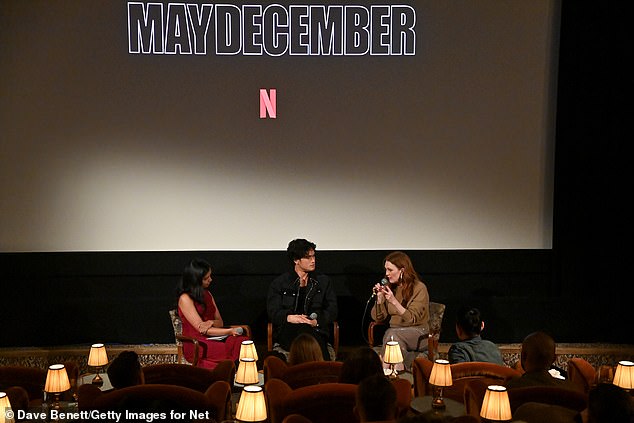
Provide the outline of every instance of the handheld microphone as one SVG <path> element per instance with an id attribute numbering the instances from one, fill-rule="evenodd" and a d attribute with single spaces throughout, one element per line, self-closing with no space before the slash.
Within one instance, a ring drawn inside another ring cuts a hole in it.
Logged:
<path id="1" fill-rule="evenodd" d="M 310 314 L 309 317 L 310 320 L 314 320 L 317 319 L 317 313 L 314 312 Z"/>
<path id="2" fill-rule="evenodd" d="M 380 282 L 380 285 L 383 286 L 387 286 L 389 284 L 389 280 L 386 278 L 382 278 Z M 377 293 L 377 292 L 373 291 L 375 290 L 373 288 L 372 298 L 376 297 Z"/>
<path id="3" fill-rule="evenodd" d="M 237 335 L 243 335 L 244 331 L 243 327 L 239 327 L 235 329 L 237 330 L 235 331 Z"/>

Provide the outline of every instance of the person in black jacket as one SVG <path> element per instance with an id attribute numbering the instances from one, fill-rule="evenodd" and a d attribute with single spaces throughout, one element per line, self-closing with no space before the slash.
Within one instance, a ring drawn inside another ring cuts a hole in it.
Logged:
<path id="1" fill-rule="evenodd" d="M 293 340 L 301 333 L 307 333 L 313 336 L 319 343 L 325 360 L 330 360 L 327 345 L 329 334 L 329 325 L 337 318 L 337 300 L 335 292 L 329 277 L 325 275 L 315 273 L 315 244 L 304 239 L 295 239 L 289 243 L 287 250 L 288 256 L 292 263 L 293 269 L 277 277 L 270 285 L 267 298 L 267 308 L 268 316 L 274 327 L 274 337 L 283 349 L 288 350 Z"/>

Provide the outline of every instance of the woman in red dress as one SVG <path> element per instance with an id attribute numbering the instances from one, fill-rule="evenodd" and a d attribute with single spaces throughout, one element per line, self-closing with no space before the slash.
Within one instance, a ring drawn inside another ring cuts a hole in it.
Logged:
<path id="1" fill-rule="evenodd" d="M 239 335 L 240 328 L 225 328 L 223 320 L 212 295 L 208 290 L 212 280 L 210 264 L 200 259 L 193 259 L 185 269 L 177 288 L 178 302 L 178 311 L 182 321 L 183 329 L 183 335 L 198 339 L 201 350 L 201 355 L 198 362 L 198 366 L 213 369 L 220 361 L 229 359 L 234 361 L 238 360 L 241 342 L 249 338 Z M 186 359 L 191 362 L 194 354 L 194 346 L 190 343 L 184 343 L 183 352 Z M 226 337 L 221 340 L 209 340 L 208 337 Z"/>

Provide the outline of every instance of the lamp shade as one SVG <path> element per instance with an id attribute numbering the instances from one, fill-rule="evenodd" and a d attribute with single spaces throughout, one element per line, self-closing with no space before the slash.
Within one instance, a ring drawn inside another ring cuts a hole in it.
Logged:
<path id="1" fill-rule="evenodd" d="M 44 391 L 48 393 L 59 393 L 67 391 L 71 388 L 67 372 L 63 364 L 55 364 L 50 366 L 47 375 L 45 384 Z"/>
<path id="2" fill-rule="evenodd" d="M 236 383 L 246 385 L 251 384 L 255 384 L 259 382 L 257 367 L 255 359 L 251 358 L 244 358 L 241 359 L 237 370 L 235 379 Z"/>
<path id="3" fill-rule="evenodd" d="M 89 354 L 88 361 L 88 366 L 99 367 L 104 366 L 108 363 L 108 359 L 105 347 L 103 343 L 92 344 Z"/>
<path id="4" fill-rule="evenodd" d="M 258 386 L 246 386 L 242 391 L 236 412 L 236 419 L 240 421 L 249 422 L 257 422 L 267 420 L 267 414 L 264 394 L 262 388 Z"/>
<path id="5" fill-rule="evenodd" d="M 12 414 L 11 405 L 8 397 L 5 392 L 0 392 L 0 423 L 7 423 L 14 422 L 13 418 L 8 417 L 7 414 L 10 416 Z"/>
<path id="6" fill-rule="evenodd" d="M 497 385 L 490 385 L 487 389 L 482 405 L 480 416 L 486 419 L 494 421 L 510 421 L 512 418 L 508 393 L 505 387 Z"/>
<path id="7" fill-rule="evenodd" d="M 387 342 L 386 345 L 383 361 L 388 364 L 397 364 L 403 362 L 403 358 L 399 343 L 393 340 Z"/>
<path id="8" fill-rule="evenodd" d="M 258 357 L 256 349 L 253 341 L 251 340 L 244 340 L 246 341 L 242 341 L 240 350 L 239 359 L 248 358 L 252 358 L 257 361 Z"/>
<path id="9" fill-rule="evenodd" d="M 634 362 L 630 361 L 620 361 L 617 366 L 613 381 L 613 384 L 618 386 L 624 389 L 630 390 L 634 389 Z"/>
<path id="10" fill-rule="evenodd" d="M 436 386 L 452 386 L 452 376 L 451 369 L 449 361 L 439 359 L 435 361 L 430 374 L 429 383 Z"/>

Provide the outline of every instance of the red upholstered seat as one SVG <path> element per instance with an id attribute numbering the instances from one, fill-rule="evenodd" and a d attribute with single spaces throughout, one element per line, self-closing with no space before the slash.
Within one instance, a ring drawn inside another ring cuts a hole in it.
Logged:
<path id="1" fill-rule="evenodd" d="M 528 402 L 534 402 L 546 404 L 562 406 L 572 410 L 581 411 L 587 407 L 587 395 L 583 393 L 569 389 L 552 386 L 530 386 L 532 387 L 515 388 L 508 391 L 509 399 L 512 413 L 521 405 Z M 488 384 L 481 380 L 475 380 L 470 382 L 466 385 L 464 394 L 466 414 L 474 416 L 479 416 L 480 411 Z"/>
<path id="2" fill-rule="evenodd" d="M 8 388 L 17 386 L 23 388 L 28 395 L 29 402 L 38 402 L 42 400 L 43 396 L 43 391 L 47 375 L 48 368 L 29 367 L 23 366 L 0 366 L 0 391 L 4 391 Z M 79 375 L 79 369 L 76 362 L 64 362 L 71 386 L 71 390 L 61 398 L 69 400 L 73 390 L 77 386 L 77 382 Z"/>
<path id="3" fill-rule="evenodd" d="M 594 367 L 583 358 L 571 358 L 568 363 L 568 378 L 579 390 L 579 391 L 587 394 L 595 382 L 596 374 Z"/>
<path id="4" fill-rule="evenodd" d="M 190 410 L 196 410 L 201 413 L 207 413 L 210 418 L 200 420 L 212 422 L 225 419 L 230 411 L 225 408 L 231 393 L 231 386 L 226 381 L 219 381 L 212 384 L 204 393 L 180 386 L 159 384 L 139 385 L 103 392 L 93 385 L 81 385 L 78 390 L 78 410 L 99 410 L 104 412 L 111 411 L 123 412 L 127 411 L 149 413 L 167 413 L 167 417 L 161 420 L 169 420 L 171 410 L 189 414 Z"/>
<path id="5" fill-rule="evenodd" d="M 282 422 L 283 423 L 311 423 L 313 422 L 309 419 L 301 415 L 297 414 L 292 414 L 287 416 L 286 416 Z"/>
<path id="6" fill-rule="evenodd" d="M 479 362 L 466 362 L 466 363 L 451 364 L 453 386 L 443 388 L 443 396 L 460 402 L 464 402 L 464 392 L 466 384 L 473 380 L 482 380 L 487 386 L 492 384 L 503 385 L 509 379 L 517 377 L 521 375 L 517 370 L 507 367 L 491 363 Z M 415 358 L 412 368 L 414 380 L 414 391 L 416 396 L 432 395 L 432 386 L 428 383 L 433 365 L 432 362 L 423 357 Z"/>
<path id="7" fill-rule="evenodd" d="M 294 390 L 280 379 L 272 379 L 265 383 L 265 395 L 271 423 L 282 423 L 285 417 L 294 414 L 302 415 L 314 423 L 348 423 L 358 421 L 353 411 L 357 386 L 352 384 L 327 383 L 303 387 Z"/>
<path id="8" fill-rule="evenodd" d="M 301 387 L 323 383 L 335 383 L 339 381 L 342 366 L 343 362 L 332 361 L 310 362 L 303 363 L 296 365 L 289 365 L 277 356 L 267 356 L 264 361 L 263 370 L 265 383 L 272 378 L 280 379 L 289 385 L 293 390 Z"/>
<path id="9" fill-rule="evenodd" d="M 185 364 L 159 364 L 149 365 L 142 368 L 144 376 L 145 384 L 164 384 L 181 386 L 196 390 L 200 392 L 205 392 L 209 386 L 218 381 L 225 381 L 230 384 L 233 384 L 235 373 L 235 363 L 230 360 L 224 360 L 217 365 L 213 370 L 192 366 Z"/>

